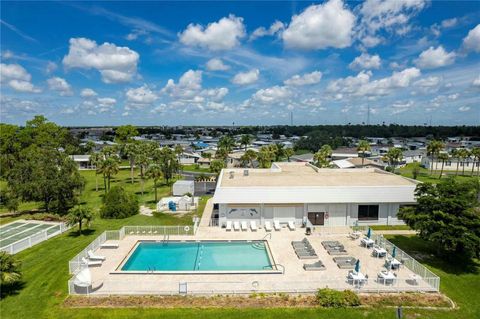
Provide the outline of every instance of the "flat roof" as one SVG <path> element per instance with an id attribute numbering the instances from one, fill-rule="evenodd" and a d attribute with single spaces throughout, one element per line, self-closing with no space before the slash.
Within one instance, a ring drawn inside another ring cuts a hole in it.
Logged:
<path id="1" fill-rule="evenodd" d="M 226 169 L 222 170 L 221 182 L 220 187 L 303 187 L 307 186 L 326 187 L 336 187 L 343 186 L 347 187 L 368 186 L 415 186 L 417 182 L 394 174 L 373 168 L 339 169 L 319 169 L 306 163 L 292 162 L 286 162 L 282 163 L 274 163 L 270 169 Z M 248 175 L 243 174 L 245 170 L 248 170 Z"/>

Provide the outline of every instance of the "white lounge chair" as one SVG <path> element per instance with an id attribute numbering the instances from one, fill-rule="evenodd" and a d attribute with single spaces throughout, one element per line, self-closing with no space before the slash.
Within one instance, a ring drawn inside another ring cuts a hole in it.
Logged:
<path id="1" fill-rule="evenodd" d="M 236 221 L 234 221 L 233 224 L 233 229 L 236 231 L 240 231 L 240 222 Z"/>
<path id="2" fill-rule="evenodd" d="M 104 256 L 99 256 L 94 254 L 92 250 L 89 250 L 87 253 L 89 260 L 98 260 L 103 261 L 107 258 Z"/>
<path id="3" fill-rule="evenodd" d="M 100 245 L 101 248 L 106 248 L 115 249 L 119 247 L 119 244 L 116 242 L 106 242 Z"/>
<path id="4" fill-rule="evenodd" d="M 248 229 L 248 225 L 246 221 L 241 221 L 241 230 L 243 231 L 247 231 Z"/>
<path id="5" fill-rule="evenodd" d="M 281 229 L 281 227 L 279 221 L 275 220 L 273 223 L 273 226 L 276 231 L 280 231 Z"/>
<path id="6" fill-rule="evenodd" d="M 231 231 L 232 229 L 232 221 L 227 221 L 226 224 L 226 229 L 227 231 Z"/>
<path id="7" fill-rule="evenodd" d="M 83 263 L 88 266 L 98 266 L 102 265 L 102 261 L 90 261 L 88 260 L 84 257 L 82 257 L 82 263 Z"/>
<path id="8" fill-rule="evenodd" d="M 268 232 L 272 231 L 272 226 L 270 222 L 269 221 L 265 221 L 265 222 L 264 226 L 266 231 Z"/>
<path id="9" fill-rule="evenodd" d="M 257 231 L 257 226 L 255 221 L 250 221 L 250 227 L 252 231 Z"/>
<path id="10" fill-rule="evenodd" d="M 293 221 L 288 221 L 288 228 L 292 231 L 296 230 L 295 229 L 295 225 Z"/>

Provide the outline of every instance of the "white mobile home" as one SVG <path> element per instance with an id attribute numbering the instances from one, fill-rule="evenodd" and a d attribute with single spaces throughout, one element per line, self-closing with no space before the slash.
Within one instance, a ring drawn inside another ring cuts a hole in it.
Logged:
<path id="1" fill-rule="evenodd" d="M 279 220 L 281 224 L 292 220 L 298 225 L 308 221 L 313 225 L 334 226 L 341 226 L 359 224 L 400 224 L 404 222 L 397 220 L 397 213 L 401 205 L 408 205 L 415 204 L 414 191 L 418 182 L 387 172 L 373 168 L 357 169 L 319 169 L 307 163 L 291 163 L 274 163 L 270 169 L 225 169 L 221 172 L 213 200 L 218 207 L 219 225 L 225 225 L 228 220 L 255 220 L 262 225 L 267 221 Z"/>

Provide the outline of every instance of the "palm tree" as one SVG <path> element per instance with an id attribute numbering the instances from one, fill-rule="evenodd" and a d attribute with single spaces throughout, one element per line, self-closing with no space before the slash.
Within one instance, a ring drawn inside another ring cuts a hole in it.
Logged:
<path id="1" fill-rule="evenodd" d="M 465 164 L 466 159 L 470 157 L 470 151 L 467 149 L 463 148 L 458 150 L 458 156 L 459 158 L 462 162 L 462 175 L 465 175 Z"/>
<path id="2" fill-rule="evenodd" d="M 227 135 L 228 136 L 224 136 L 221 138 L 220 139 L 218 143 L 218 148 L 220 149 L 224 149 L 227 153 L 227 154 L 231 152 L 235 146 L 235 142 L 233 138 L 232 137 Z"/>
<path id="3" fill-rule="evenodd" d="M 138 153 L 138 149 L 137 144 L 133 143 L 126 143 L 124 147 L 124 154 L 128 157 L 130 166 L 130 170 L 131 182 L 133 185 L 134 181 L 134 173 L 135 159 Z"/>
<path id="4" fill-rule="evenodd" d="M 435 157 L 437 157 L 444 148 L 444 144 L 442 141 L 436 140 L 431 140 L 427 146 L 427 155 L 431 155 L 431 163 L 430 174 L 433 174 L 433 164 Z M 437 161 L 435 169 L 437 170 L 438 166 L 438 161 Z"/>
<path id="5" fill-rule="evenodd" d="M 389 164 L 393 166 L 393 173 L 395 173 L 395 171 L 396 167 L 403 157 L 402 150 L 399 148 L 398 148 L 392 147 L 394 148 L 390 148 L 384 157 L 384 158 Z"/>
<path id="6" fill-rule="evenodd" d="M 362 156 L 362 168 L 364 165 L 365 153 L 370 151 L 371 149 L 370 143 L 366 140 L 360 140 L 357 148 L 357 152 L 361 152 Z"/>
<path id="7" fill-rule="evenodd" d="M 224 162 L 220 160 L 213 160 L 210 165 L 210 171 L 217 174 L 218 175 L 224 167 Z"/>
<path id="8" fill-rule="evenodd" d="M 20 262 L 16 258 L 16 257 L 7 253 L 8 252 L 0 251 L 0 286 L 12 285 L 20 281 L 22 275 L 20 270 L 21 266 Z"/>
<path id="9" fill-rule="evenodd" d="M 453 158 L 455 159 L 457 163 L 456 168 L 455 176 L 457 176 L 458 175 L 460 159 L 460 155 L 459 150 L 455 149 L 452 149 L 450 153 L 452 157 Z"/>
<path id="10" fill-rule="evenodd" d="M 137 154 L 137 156 L 136 160 L 140 170 L 139 172 L 141 181 L 141 193 L 143 196 L 144 192 L 144 183 L 145 171 L 148 166 L 150 163 L 150 159 L 147 155 L 147 154 L 142 152 L 142 153 Z"/>
<path id="11" fill-rule="evenodd" d="M 82 232 L 82 225 L 84 220 L 88 223 L 93 219 L 93 215 L 89 209 L 87 207 L 83 206 L 79 206 L 77 205 L 70 209 L 67 217 L 68 219 L 68 224 L 71 226 L 78 224 L 79 228 L 79 234 L 83 233 Z"/>
<path id="12" fill-rule="evenodd" d="M 289 147 L 290 148 L 286 148 L 285 151 L 285 156 L 287 157 L 287 161 L 290 162 L 290 157 L 294 155 L 294 151 L 293 148 Z"/>
<path id="13" fill-rule="evenodd" d="M 249 166 L 253 168 L 253 162 L 257 157 L 257 153 L 254 151 L 250 149 L 250 150 L 245 151 L 244 155 L 241 156 L 242 166 L 247 167 L 245 166 Z"/>
<path id="14" fill-rule="evenodd" d="M 253 139 L 251 135 L 247 134 L 243 135 L 242 135 L 240 139 L 240 145 L 244 146 L 245 153 L 247 150 L 248 145 L 250 145 Z"/>
<path id="15" fill-rule="evenodd" d="M 270 147 L 262 146 L 264 147 L 261 147 L 257 155 L 257 159 L 261 168 L 269 168 L 273 159 L 274 155 L 272 152 L 272 148 Z"/>
<path id="16" fill-rule="evenodd" d="M 104 155 L 103 155 L 100 153 L 91 153 L 90 156 L 90 162 L 95 166 L 96 169 L 100 164 L 104 159 Z M 98 193 L 98 173 L 97 169 L 95 171 L 96 192 L 97 191 Z"/>
<path id="17" fill-rule="evenodd" d="M 441 179 L 443 174 L 444 166 L 445 162 L 448 161 L 449 157 L 447 153 L 445 153 L 443 152 L 439 154 L 437 158 L 442 161 L 441 172 L 440 171 L 439 179 Z"/>
<path id="18" fill-rule="evenodd" d="M 105 193 L 110 190 L 110 187 L 111 177 L 117 174 L 119 170 L 119 166 L 118 162 L 115 158 L 111 157 L 102 161 L 98 167 L 97 166 L 97 171 L 102 174 L 103 174 L 104 181 L 104 185 Z"/>
<path id="19" fill-rule="evenodd" d="M 183 152 L 184 150 L 182 146 L 177 144 L 176 146 L 175 144 L 174 151 L 175 155 L 176 154 L 177 159 L 178 163 L 180 160 L 180 156 Z"/>
<path id="20" fill-rule="evenodd" d="M 161 167 L 157 164 L 153 164 L 149 166 L 145 173 L 147 177 L 153 179 L 154 185 L 153 183 L 155 194 L 155 202 L 159 201 L 158 200 L 157 195 L 157 181 L 163 177 L 163 175 Z"/>
<path id="21" fill-rule="evenodd" d="M 284 144 L 276 143 L 278 144 L 274 144 L 276 148 L 276 150 L 274 147 L 275 161 L 279 162 L 278 161 L 285 156 L 285 151 Z"/>
<path id="22" fill-rule="evenodd" d="M 321 168 L 328 167 L 330 166 L 329 159 L 332 154 L 332 148 L 328 145 L 327 144 L 322 146 L 318 152 L 314 154 L 314 159 L 317 167 Z"/>
<path id="23" fill-rule="evenodd" d="M 475 163 L 477 164 L 477 175 L 479 175 L 480 169 L 480 147 L 475 147 L 471 150 L 471 154 L 473 158 L 472 171 L 471 175 L 473 176 L 474 175 L 474 171 Z"/>

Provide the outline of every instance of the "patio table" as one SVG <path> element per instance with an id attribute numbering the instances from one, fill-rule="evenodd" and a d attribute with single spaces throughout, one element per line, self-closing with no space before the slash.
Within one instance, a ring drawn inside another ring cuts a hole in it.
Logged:
<path id="1" fill-rule="evenodd" d="M 395 270 L 400 268 L 401 264 L 401 262 L 394 258 L 388 258 L 385 263 L 387 268 Z"/>
<path id="2" fill-rule="evenodd" d="M 377 246 L 373 248 L 373 252 L 372 252 L 375 257 L 385 257 L 387 253 L 386 249 L 382 248 Z"/>
<path id="3" fill-rule="evenodd" d="M 373 246 L 375 242 L 375 241 L 369 238 L 364 238 L 361 240 L 361 244 L 367 248 L 369 248 Z"/>
<path id="4" fill-rule="evenodd" d="M 386 285 L 391 284 L 393 284 L 396 279 L 396 278 L 395 274 L 390 271 L 386 272 L 381 271 L 383 272 L 378 273 L 378 277 L 382 283 Z"/>

